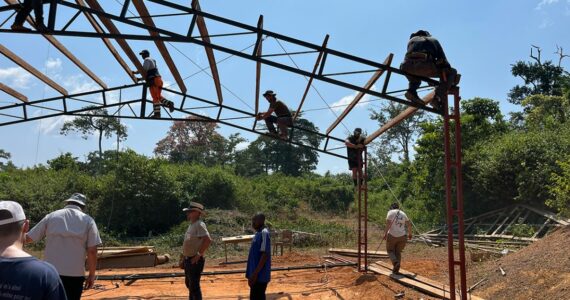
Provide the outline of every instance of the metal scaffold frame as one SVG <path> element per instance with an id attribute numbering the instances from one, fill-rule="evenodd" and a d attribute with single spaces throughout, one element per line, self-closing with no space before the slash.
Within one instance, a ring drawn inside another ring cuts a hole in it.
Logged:
<path id="1" fill-rule="evenodd" d="M 302 111 L 309 91 L 317 81 L 358 92 L 354 99 L 323 133 L 293 125 L 291 137 L 297 130 L 318 136 L 322 142 L 318 145 L 308 145 L 289 138 L 287 142 L 341 158 L 346 159 L 345 155 L 337 154 L 329 146 L 329 142 L 343 143 L 344 139 L 332 136 L 334 130 L 360 101 L 367 95 L 406 105 L 407 109 L 367 137 L 365 141 L 366 145 L 420 109 L 444 117 L 444 136 L 447 218 L 448 224 L 453 224 L 453 218 L 457 217 L 459 224 L 456 228 L 459 238 L 459 260 L 455 261 L 452 230 L 448 237 L 451 299 L 455 299 L 455 266 L 459 266 L 461 299 L 466 299 L 465 257 L 463 239 L 463 203 L 461 169 L 461 137 L 458 88 L 451 91 L 454 98 L 453 114 L 450 114 L 446 98 L 443 112 L 427 105 L 434 96 L 433 91 L 423 98 L 424 105 L 394 96 L 400 91 L 389 90 L 392 77 L 417 77 L 432 87 L 440 83 L 432 79 L 410 75 L 392 66 L 393 54 L 389 54 L 382 63 L 328 48 L 329 35 L 326 35 L 322 43 L 314 44 L 264 29 L 263 15 L 259 18 L 256 27 L 202 11 L 198 0 L 193 0 L 191 6 L 180 5 L 172 1 L 150 0 L 132 0 L 122 1 L 120 12 L 107 12 L 97 0 L 77 0 L 73 1 L 49 0 L 48 32 L 31 31 L 17 33 L 24 34 L 41 35 L 78 67 L 84 73 L 99 85 L 102 89 L 83 93 L 71 94 L 60 85 L 0 44 L 0 53 L 61 94 L 57 97 L 34 100 L 0 82 L 0 90 L 22 102 L 0 107 L 0 126 L 4 126 L 58 116 L 81 116 L 86 115 L 103 117 L 148 120 L 146 105 L 151 102 L 147 99 L 147 90 L 142 83 L 138 83 L 129 66 L 129 61 L 135 70 L 142 71 L 142 66 L 136 54 L 129 46 L 129 41 L 153 41 L 180 91 L 164 89 L 182 99 L 180 106 L 176 107 L 174 114 L 159 120 L 174 121 L 214 122 L 258 134 L 267 135 L 257 129 L 255 117 L 259 111 L 261 65 L 268 66 L 305 77 L 307 82 L 301 101 L 294 115 L 295 120 Z M 252 61 L 256 63 L 255 110 L 247 111 L 227 105 L 214 51 Z M 122 86 L 110 87 L 57 40 L 57 36 L 101 39 L 111 54 L 133 82 Z M 214 101 L 190 95 L 171 55 L 165 43 L 181 43 L 198 45 L 204 48 L 216 93 Z M 358 198 L 359 220 L 359 231 L 358 244 L 359 256 L 358 269 L 366 271 L 368 251 L 367 221 L 368 217 L 366 172 L 367 154 L 364 149 L 363 183 L 354 194 Z M 241 36 L 255 38 L 253 51 L 249 53 L 216 43 L 212 37 Z M 277 56 L 292 56 L 312 53 L 317 56 L 314 66 L 306 69 L 271 59 Z M 263 41 L 268 38 L 292 44 L 300 50 L 293 52 L 263 54 Z M 189 26 L 184 28 L 167 29 L 157 25 L 153 19 L 170 16 L 187 16 L 191 18 Z M 140 98 L 116 102 L 107 100 L 106 92 L 123 92 L 133 88 L 143 89 Z M 0 34 L 11 34 L 15 32 L 5 26 L 20 6 L 18 0 L 4 0 L 7 4 L 0 7 L 0 12 L 14 12 L 4 21 L 0 22 Z M 361 86 L 348 82 L 342 75 L 373 74 L 367 83 Z M 233 29 L 227 33 L 209 34 L 206 22 L 216 22 Z M 71 30 L 80 15 L 84 15 L 93 30 Z M 327 62 L 332 59 L 343 60 L 343 69 L 334 73 L 327 73 Z M 144 2 L 173 11 L 169 14 L 152 15 Z M 218 110 L 215 116 L 204 115 L 198 110 L 205 107 Z M 236 119 L 252 119 L 252 126 L 239 125 Z M 132 5 L 139 14 L 131 17 L 125 16 Z M 112 43 L 113 39 L 128 59 L 124 60 Z M 372 87 L 383 76 L 382 89 L 377 90 Z M 39 115 L 29 113 L 32 108 L 41 109 L 46 112 Z M 98 109 L 113 110 L 108 114 L 96 115 Z M 124 31 L 139 32 L 143 30 L 149 34 L 122 33 L 116 24 Z M 232 112 L 237 117 L 223 117 L 221 112 Z M 189 103 L 199 103 L 201 107 L 184 107 Z M 96 96 L 96 100 L 80 99 L 86 96 Z M 71 18 L 62 15 L 63 10 L 70 12 Z M 28 23 L 35 27 L 34 20 L 27 18 Z M 140 105 L 140 111 L 134 111 Z"/>

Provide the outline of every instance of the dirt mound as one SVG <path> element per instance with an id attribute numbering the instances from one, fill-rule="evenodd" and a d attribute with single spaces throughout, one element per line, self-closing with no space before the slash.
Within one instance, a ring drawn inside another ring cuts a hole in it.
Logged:
<path id="1" fill-rule="evenodd" d="M 472 282 L 476 282 L 484 278 L 488 280 L 476 288 L 476 295 L 489 299 L 570 299 L 570 252 L 568 248 L 570 244 L 570 226 L 565 226 L 538 241 L 519 251 L 496 260 L 483 263 L 469 273 Z M 505 271 L 506 275 L 502 277 L 499 266 Z"/>

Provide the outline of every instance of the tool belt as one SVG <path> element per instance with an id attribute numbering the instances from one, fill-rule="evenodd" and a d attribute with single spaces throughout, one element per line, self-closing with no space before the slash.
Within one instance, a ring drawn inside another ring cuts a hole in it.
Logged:
<path id="1" fill-rule="evenodd" d="M 426 61 L 431 59 L 431 55 L 427 53 L 421 52 L 411 52 L 406 54 L 405 58 L 408 60 L 422 61 Z"/>

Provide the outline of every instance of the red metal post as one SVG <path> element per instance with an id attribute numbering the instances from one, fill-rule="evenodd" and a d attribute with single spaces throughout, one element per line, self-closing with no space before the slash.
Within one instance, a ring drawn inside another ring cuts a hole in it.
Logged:
<path id="1" fill-rule="evenodd" d="M 367 151 L 365 147 L 364 149 L 359 151 L 358 159 L 359 161 L 359 171 L 362 175 L 357 173 L 356 200 L 358 203 L 358 238 L 357 242 L 358 252 L 358 270 L 361 272 L 366 272 L 368 268 L 368 255 L 367 251 L 368 239 L 367 229 L 368 209 L 367 176 Z M 364 155 L 364 162 L 362 158 Z"/>
<path id="2" fill-rule="evenodd" d="M 466 275 L 465 259 L 464 236 L 463 199 L 462 173 L 461 162 L 461 135 L 460 112 L 460 103 L 459 88 L 455 87 L 449 92 L 454 98 L 453 114 L 449 115 L 449 108 L 447 96 L 445 97 L 443 105 L 444 109 L 444 139 L 445 161 L 445 184 L 446 198 L 448 237 L 447 245 L 448 249 L 448 260 L 450 295 L 451 300 L 456 300 L 456 279 L 455 266 L 459 265 L 460 277 L 460 296 L 462 300 L 467 299 Z M 454 220 L 457 215 L 458 228 L 458 248 L 459 260 L 455 261 L 454 232 L 453 226 Z M 451 128 L 450 121 L 454 121 L 454 142 L 451 138 Z M 453 141 L 455 150 L 452 154 L 451 146 Z M 455 198 L 452 191 L 454 187 L 456 192 Z M 454 197 L 455 199 L 455 209 L 454 206 Z"/>

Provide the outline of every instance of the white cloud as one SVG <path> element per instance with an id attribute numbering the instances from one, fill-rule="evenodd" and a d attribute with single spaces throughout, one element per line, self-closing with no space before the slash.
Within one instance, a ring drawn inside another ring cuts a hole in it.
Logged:
<path id="1" fill-rule="evenodd" d="M 32 75 L 23 69 L 19 67 L 10 67 L 8 68 L 0 68 L 0 80 L 1 80 L 13 88 L 27 89 L 31 87 L 30 82 Z"/>
<path id="2" fill-rule="evenodd" d="M 66 121 L 72 120 L 75 117 L 71 116 L 59 116 L 57 117 L 48 118 L 41 120 L 42 121 L 38 124 L 37 129 L 41 134 L 46 135 L 59 135 L 59 131 L 60 129 Z"/>
<path id="3" fill-rule="evenodd" d="M 242 142 L 236 145 L 236 150 L 239 151 L 246 149 L 250 144 L 250 142 L 249 141 L 245 141 L 243 142 Z"/>
<path id="4" fill-rule="evenodd" d="M 538 4 L 535 9 L 538 10 L 540 10 L 545 6 L 557 3 L 560 1 L 558 0 L 541 0 Z M 570 2 L 569 0 L 568 2 Z"/>
<path id="5" fill-rule="evenodd" d="M 331 107 L 335 112 L 342 112 L 355 98 L 358 94 L 360 92 L 355 92 L 351 94 L 343 97 L 337 101 L 332 104 Z M 365 94 L 356 106 L 357 107 L 364 107 L 368 105 L 368 101 L 370 101 L 371 97 L 369 94 Z M 371 89 L 371 90 L 376 91 L 376 87 L 374 84 Z"/>
<path id="6" fill-rule="evenodd" d="M 60 58 L 51 58 L 51 57 L 47 59 L 45 63 L 45 66 L 48 71 L 60 72 L 62 68 L 62 62 Z"/>

